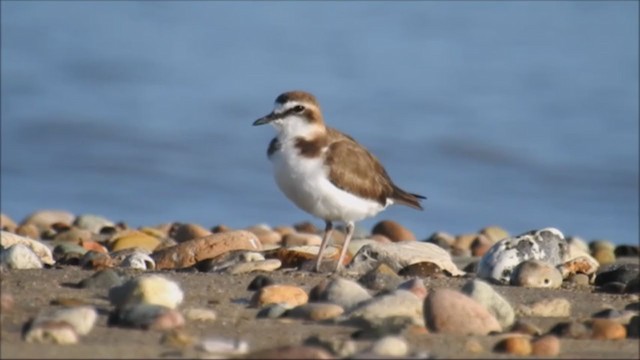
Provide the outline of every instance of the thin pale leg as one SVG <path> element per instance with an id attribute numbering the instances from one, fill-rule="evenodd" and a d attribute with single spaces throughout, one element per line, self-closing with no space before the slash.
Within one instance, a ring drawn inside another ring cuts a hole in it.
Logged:
<path id="1" fill-rule="evenodd" d="M 331 235 L 333 228 L 332 222 L 330 221 L 325 221 L 325 233 L 321 243 L 319 251 L 316 260 L 315 268 L 316 272 L 320 272 L 320 265 L 322 261 L 323 254 L 328 244 L 331 240 Z"/>
<path id="2" fill-rule="evenodd" d="M 354 222 L 350 221 L 351 222 L 346 222 L 346 229 L 347 231 L 344 242 L 338 262 L 335 269 L 336 272 L 340 270 L 342 266 L 342 263 L 347 251 L 349 243 L 353 235 L 355 229 L 355 225 Z"/>

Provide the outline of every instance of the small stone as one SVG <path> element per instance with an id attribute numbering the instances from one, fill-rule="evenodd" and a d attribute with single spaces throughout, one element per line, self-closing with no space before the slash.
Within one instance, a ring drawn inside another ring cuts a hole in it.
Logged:
<path id="1" fill-rule="evenodd" d="M 589 252 L 589 246 L 586 241 L 582 238 L 578 236 L 567 236 L 566 238 L 568 245 L 569 243 L 570 248 L 575 248 L 576 250 L 580 250 L 580 252 L 590 253 Z"/>
<path id="2" fill-rule="evenodd" d="M 561 343 L 559 338 L 555 336 L 551 335 L 546 335 L 531 341 L 532 351 L 533 356 L 555 356 L 559 355 L 561 347 Z"/>
<path id="3" fill-rule="evenodd" d="M 536 302 L 530 305 L 521 304 L 517 309 L 517 314 L 524 316 L 555 317 L 569 317 L 571 314 L 571 303 L 566 298 L 554 298 L 552 299 L 544 299 Z"/>
<path id="4" fill-rule="evenodd" d="M 15 221 L 10 218 L 10 217 L 3 213 L 0 213 L 0 230 L 5 231 L 11 232 L 15 232 L 16 229 L 18 225 L 17 225 Z"/>
<path id="5" fill-rule="evenodd" d="M 31 239 L 18 235 L 5 231 L 0 231 L 0 245 L 6 249 L 14 245 L 19 243 L 28 246 L 38 257 L 43 264 L 52 265 L 55 263 L 51 249 L 41 241 Z"/>
<path id="6" fill-rule="evenodd" d="M 232 228 L 228 226 L 223 224 L 221 224 L 214 226 L 211 230 L 212 233 L 221 233 L 230 231 L 234 230 Z"/>
<path id="7" fill-rule="evenodd" d="M 502 330 L 500 324 L 496 319 L 486 308 L 476 301 L 464 294 L 450 289 L 437 289 L 429 292 L 424 304 L 424 312 L 425 322 L 429 330 L 443 333 L 463 335 L 486 335 L 492 332 L 499 332 Z"/>
<path id="8" fill-rule="evenodd" d="M 326 320 L 336 318 L 344 313 L 344 309 L 339 305 L 327 303 L 308 303 L 295 307 L 287 312 L 287 317 L 299 318 L 316 321 Z"/>
<path id="9" fill-rule="evenodd" d="M 401 276 L 417 277 L 421 278 L 434 277 L 440 277 L 444 276 L 443 271 L 439 266 L 431 262 L 420 262 L 418 263 L 412 264 L 401 269 L 398 273 Z"/>
<path id="10" fill-rule="evenodd" d="M 131 231 L 118 236 L 112 240 L 112 243 L 111 247 L 112 251 L 117 251 L 130 248 L 140 248 L 149 251 L 153 251 L 160 245 L 161 241 L 157 238 L 140 231 Z"/>
<path id="11" fill-rule="evenodd" d="M 586 287 L 590 285 L 590 280 L 588 275 L 580 273 L 576 274 L 573 274 L 569 276 L 568 281 L 571 283 L 576 285 L 580 287 Z"/>
<path id="12" fill-rule="evenodd" d="M 289 247 L 294 246 L 320 246 L 322 239 L 319 235 L 306 233 L 291 233 L 283 237 L 282 242 L 283 246 Z"/>
<path id="13" fill-rule="evenodd" d="M 304 340 L 303 345 L 308 346 L 320 347 L 325 349 L 339 358 L 351 358 L 357 351 L 357 346 L 356 342 L 350 339 L 345 339 L 328 334 L 329 336 L 324 337 L 320 338 L 318 335 L 313 335 L 308 338 Z"/>
<path id="14" fill-rule="evenodd" d="M 529 260 L 523 262 L 516 266 L 511 277 L 511 285 L 533 288 L 559 288 L 562 284 L 563 279 L 561 274 L 554 265 L 544 261 L 534 260 Z"/>
<path id="15" fill-rule="evenodd" d="M 121 285 L 124 281 L 118 273 L 112 269 L 105 269 L 96 272 L 91 276 L 80 281 L 77 285 L 81 288 L 98 289 L 109 289 L 113 287 Z"/>
<path id="16" fill-rule="evenodd" d="M 509 237 L 509 233 L 504 229 L 499 226 L 493 225 L 482 228 L 479 232 L 481 234 L 488 238 L 488 239 L 492 244 Z"/>
<path id="17" fill-rule="evenodd" d="M 79 336 L 71 325 L 65 322 L 59 321 L 61 322 L 44 322 L 40 323 L 35 326 L 30 326 L 28 331 L 25 334 L 25 341 L 29 343 L 43 343 L 65 345 L 78 343 L 79 339 Z"/>
<path id="18" fill-rule="evenodd" d="M 616 321 L 608 319 L 593 319 L 590 323 L 592 333 L 591 334 L 591 339 L 602 340 L 609 340 L 626 339 L 627 333 L 625 326 Z"/>
<path id="19" fill-rule="evenodd" d="M 616 259 L 614 251 L 614 249 L 608 248 L 598 248 L 592 251 L 592 256 L 597 260 L 600 265 L 605 265 L 615 263 Z"/>
<path id="20" fill-rule="evenodd" d="M 108 250 L 103 246 L 97 242 L 95 241 L 83 241 L 81 244 L 82 247 L 88 251 L 94 251 L 103 253 L 107 254 Z"/>
<path id="21" fill-rule="evenodd" d="M 237 250 L 248 250 L 252 251 L 261 250 L 262 246 L 255 235 L 247 231 L 240 230 L 214 234 L 204 237 L 184 242 L 172 247 L 159 250 L 153 253 L 152 256 L 156 263 L 156 268 L 160 270 L 165 269 L 183 268 L 191 266 L 202 260 L 211 259 L 230 251 Z"/>
<path id="22" fill-rule="evenodd" d="M 406 290 L 397 290 L 391 293 L 375 297 L 367 301 L 361 303 L 347 314 L 350 320 L 356 323 L 363 323 L 375 328 L 380 327 L 384 327 L 388 319 L 397 318 L 403 318 L 408 320 L 412 324 L 424 326 L 424 319 L 421 299 L 411 292 Z"/>
<path id="23" fill-rule="evenodd" d="M 79 259 L 79 264 L 82 268 L 87 269 L 99 270 L 101 269 L 110 268 L 114 266 L 113 259 L 107 254 L 97 252 L 93 251 L 88 251 Z"/>
<path id="24" fill-rule="evenodd" d="M 485 307 L 499 322 L 502 328 L 508 328 L 514 323 L 515 317 L 515 313 L 509 302 L 504 299 L 501 295 L 497 293 L 493 287 L 487 283 L 479 279 L 475 279 L 468 282 L 464 285 L 461 291 Z"/>
<path id="25" fill-rule="evenodd" d="M 41 324 L 50 323 L 58 323 L 63 322 L 71 325 L 77 335 L 87 335 L 92 330 L 98 315 L 96 310 L 90 306 L 83 306 L 79 307 L 74 307 L 58 310 L 48 314 L 46 313 L 39 314 L 34 320 L 31 326 L 36 327 Z"/>
<path id="26" fill-rule="evenodd" d="M 313 346 L 284 346 L 284 347 L 262 350 L 250 354 L 245 358 L 250 359 L 336 359 L 328 351 L 322 348 Z"/>
<path id="27" fill-rule="evenodd" d="M 127 327 L 157 330 L 169 330 L 184 326 L 185 322 L 184 318 L 178 311 L 159 305 L 141 303 L 125 307 L 116 311 L 112 317 L 111 322 Z"/>
<path id="28" fill-rule="evenodd" d="M 128 268 L 144 270 L 151 270 L 155 269 L 155 262 L 150 256 L 143 252 L 135 251 L 124 258 L 120 264 L 120 267 L 124 268 Z"/>
<path id="29" fill-rule="evenodd" d="M 247 290 L 252 291 L 256 291 L 266 286 L 270 285 L 275 284 L 274 280 L 264 275 L 257 275 L 250 283 L 248 286 Z"/>
<path id="30" fill-rule="evenodd" d="M 28 224 L 32 224 L 36 226 L 41 232 L 50 228 L 51 225 L 55 223 L 62 223 L 67 225 L 71 225 L 74 220 L 75 216 L 71 213 L 67 211 L 59 210 L 39 210 L 29 215 L 26 219 L 22 221 L 21 225 Z"/>
<path id="31" fill-rule="evenodd" d="M 301 222 L 293 225 L 294 229 L 298 232 L 305 233 L 317 234 L 319 232 L 315 225 L 313 223 L 309 222 Z"/>
<path id="32" fill-rule="evenodd" d="M 600 286 L 599 290 L 606 293 L 617 294 L 621 294 L 625 293 L 626 289 L 626 284 L 621 282 L 610 282 Z"/>
<path id="33" fill-rule="evenodd" d="M 53 250 L 53 256 L 58 264 L 62 258 L 69 259 L 71 253 L 75 254 L 78 262 L 75 264 L 78 265 L 79 263 L 79 259 L 88 251 L 84 248 L 76 244 L 72 243 L 59 243 Z"/>
<path id="34" fill-rule="evenodd" d="M 471 252 L 472 256 L 482 256 L 490 249 L 493 244 L 493 242 L 485 236 L 481 234 L 475 238 L 470 247 Z"/>
<path id="35" fill-rule="evenodd" d="M 92 236 L 91 232 L 87 230 L 74 227 L 72 227 L 58 233 L 54 236 L 53 240 L 55 244 L 68 243 L 75 244 L 79 245 L 86 241 L 92 241 Z"/>
<path id="36" fill-rule="evenodd" d="M 189 347 L 193 345 L 197 340 L 182 328 L 176 328 L 168 331 L 163 334 L 160 340 L 160 344 L 176 348 L 184 349 Z"/>
<path id="37" fill-rule="evenodd" d="M 189 223 L 190 224 L 174 223 L 169 232 L 169 236 L 175 240 L 179 243 L 207 236 L 212 234 L 212 232 L 201 226 L 197 224 Z"/>
<path id="38" fill-rule="evenodd" d="M 187 320 L 202 321 L 215 321 L 217 317 L 216 311 L 210 309 L 204 308 L 188 308 L 183 311 L 185 316 Z"/>
<path id="39" fill-rule="evenodd" d="M 470 353 L 477 354 L 484 352 L 484 348 L 480 342 L 476 339 L 472 338 L 465 342 L 465 350 Z"/>
<path id="40" fill-rule="evenodd" d="M 564 280 L 573 274 L 584 274 L 588 276 L 591 284 L 591 281 L 599 267 L 599 263 L 594 258 L 587 254 L 570 259 L 557 267 L 561 273 Z"/>
<path id="41" fill-rule="evenodd" d="M 562 232 L 554 228 L 543 228 L 543 229 L 531 231 L 517 236 L 503 239 L 493 245 L 480 261 L 477 272 L 478 277 L 506 284 L 510 282 L 512 273 L 517 266 L 521 263 L 528 260 L 540 260 L 549 263 L 554 266 L 562 264 L 568 251 L 568 245 Z"/>
<path id="42" fill-rule="evenodd" d="M 226 358 L 229 358 L 247 354 L 249 351 L 249 345 L 246 341 L 238 339 L 218 338 L 206 338 L 199 343 L 198 348 L 203 351 L 210 354 L 222 355 Z"/>
<path id="43" fill-rule="evenodd" d="M 425 299 L 428 293 L 428 291 L 424 284 L 422 280 L 418 278 L 412 278 L 400 284 L 398 287 L 399 290 L 406 290 L 412 293 L 416 296 L 421 300 Z"/>
<path id="44" fill-rule="evenodd" d="M 565 322 L 556 324 L 548 333 L 554 334 L 560 337 L 575 339 L 588 339 L 591 335 L 591 330 L 584 324 L 580 322 L 575 321 Z"/>
<path id="45" fill-rule="evenodd" d="M 38 256 L 34 253 L 30 247 L 22 243 L 17 243 L 2 251 L 0 257 L 0 262 L 10 269 L 40 269 L 44 267 Z"/>
<path id="46" fill-rule="evenodd" d="M 20 226 L 15 229 L 15 233 L 21 236 L 22 236 L 36 240 L 40 239 L 40 232 L 38 228 L 34 225 L 32 224 L 25 224 Z"/>
<path id="47" fill-rule="evenodd" d="M 258 312 L 256 316 L 258 318 L 270 318 L 274 319 L 282 316 L 289 311 L 292 307 L 290 305 L 282 303 L 271 303 L 273 304 L 268 304 L 261 308 Z"/>
<path id="48" fill-rule="evenodd" d="M 396 288 L 402 282 L 402 278 L 396 274 L 396 272 L 384 263 L 380 263 L 378 266 L 361 277 L 358 281 L 360 283 L 369 289 L 376 291 L 386 290 L 390 291 Z"/>
<path id="49" fill-rule="evenodd" d="M 280 260 L 276 259 L 269 259 L 267 260 L 255 261 L 235 264 L 229 267 L 226 271 L 230 274 L 240 274 L 253 272 L 258 271 L 270 272 L 280 268 L 282 264 Z"/>
<path id="50" fill-rule="evenodd" d="M 81 229 L 89 230 L 91 233 L 98 234 L 102 228 L 107 226 L 111 227 L 116 226 L 114 222 L 104 217 L 98 215 L 88 214 L 83 214 L 76 217 L 73 223 L 73 225 Z"/>
<path id="51" fill-rule="evenodd" d="M 605 283 L 619 282 L 625 284 L 632 280 L 640 274 L 640 266 L 636 263 L 627 263 L 623 264 L 615 264 L 604 267 L 599 270 L 596 276 L 595 281 L 595 285 L 600 286 L 607 284 Z"/>
<path id="52" fill-rule="evenodd" d="M 274 257 L 280 260 L 283 268 L 299 268 L 303 270 L 302 266 L 308 266 L 309 271 L 315 271 L 315 259 L 319 251 L 319 246 L 295 246 L 293 247 L 280 247 L 273 253 Z M 326 262 L 337 261 L 340 255 L 340 249 L 336 247 L 328 245 L 323 256 L 323 266 Z M 334 262 L 334 266 L 331 270 L 335 269 L 335 262 Z M 304 264 L 311 262 L 309 265 Z"/>
<path id="53" fill-rule="evenodd" d="M 455 240 L 453 244 L 452 248 L 460 250 L 470 250 L 471 248 L 471 244 L 476 240 L 479 235 L 479 234 L 474 233 L 471 233 L 467 234 L 461 234 L 455 237 Z"/>
<path id="54" fill-rule="evenodd" d="M 261 307 L 268 304 L 277 303 L 285 303 L 293 307 L 304 304 L 308 302 L 308 295 L 303 289 L 296 286 L 275 284 L 275 285 L 266 286 L 257 291 L 251 299 L 251 305 L 254 307 Z"/>
<path id="55" fill-rule="evenodd" d="M 409 350 L 409 346 L 405 340 L 401 337 L 395 336 L 385 336 L 375 342 L 372 346 L 370 350 L 373 354 L 386 357 L 404 357 L 408 355 Z"/>
<path id="56" fill-rule="evenodd" d="M 251 232 L 257 237 L 261 244 L 266 245 L 277 245 L 282 243 L 282 235 L 279 233 L 274 231 L 267 225 L 257 225 L 244 229 L 247 231 Z"/>
<path id="57" fill-rule="evenodd" d="M 530 341 L 527 337 L 521 336 L 511 336 L 502 340 L 497 343 L 494 349 L 497 352 L 503 352 L 509 354 L 521 356 L 526 356 L 532 353 L 532 346 Z"/>
<path id="58" fill-rule="evenodd" d="M 274 231 L 280 234 L 283 238 L 287 235 L 289 234 L 293 234 L 297 232 L 292 226 L 277 226 L 273 228 L 273 232 Z"/>
<path id="59" fill-rule="evenodd" d="M 13 307 L 15 303 L 14 299 L 12 295 L 7 293 L 4 293 L 0 294 L 0 312 L 5 313 L 9 312 Z"/>
<path id="60" fill-rule="evenodd" d="M 628 325 L 627 324 L 627 329 L 628 337 L 631 338 L 636 338 L 640 337 L 640 316 L 634 316 L 630 321 Z"/>
<path id="61" fill-rule="evenodd" d="M 182 291 L 177 283 L 164 277 L 164 276 L 152 274 L 153 275 L 144 275 L 129 281 L 120 286 L 109 289 L 109 300 L 118 308 L 142 303 L 146 304 L 159 305 L 172 309 L 176 308 L 182 301 L 184 296 Z"/>
<path id="62" fill-rule="evenodd" d="M 636 245 L 618 245 L 615 249 L 613 254 L 617 257 L 636 257 L 640 256 L 640 246 Z"/>
<path id="63" fill-rule="evenodd" d="M 348 279 L 338 277 L 333 279 L 332 279 L 326 284 L 322 284 L 323 289 L 317 290 L 317 300 L 324 301 L 336 304 L 342 307 L 347 311 L 349 311 L 359 304 L 367 300 L 371 299 L 370 293 L 356 282 Z"/>
<path id="64" fill-rule="evenodd" d="M 434 232 L 426 241 L 426 242 L 435 244 L 442 248 L 446 250 L 450 249 L 453 245 L 455 241 L 455 237 L 449 233 L 443 232 Z"/>
<path id="65" fill-rule="evenodd" d="M 542 334 L 542 330 L 537 326 L 532 323 L 522 320 L 518 320 L 512 326 L 510 331 L 515 333 L 519 333 L 532 336 L 538 336 Z"/>
<path id="66" fill-rule="evenodd" d="M 415 235 L 409 230 L 400 224 L 394 221 L 390 220 L 384 220 L 377 223 L 373 228 L 371 232 L 373 234 L 380 234 L 385 236 L 394 242 L 405 241 L 407 240 L 412 241 L 416 241 Z"/>

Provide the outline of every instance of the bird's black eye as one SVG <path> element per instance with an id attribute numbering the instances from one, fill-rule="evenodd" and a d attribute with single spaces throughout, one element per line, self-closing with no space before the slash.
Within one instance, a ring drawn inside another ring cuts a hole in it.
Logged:
<path id="1" fill-rule="evenodd" d="M 305 107 L 301 105 L 297 105 L 292 109 L 296 112 L 299 113 L 305 110 Z"/>

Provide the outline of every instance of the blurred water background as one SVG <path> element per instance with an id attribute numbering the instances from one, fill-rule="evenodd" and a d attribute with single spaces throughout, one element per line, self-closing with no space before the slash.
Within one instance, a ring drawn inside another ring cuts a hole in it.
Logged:
<path id="1" fill-rule="evenodd" d="M 1 36 L 1 210 L 18 221 L 36 209 L 57 208 L 80 213 L 95 213 L 136 226 L 173 221 L 196 222 L 208 227 L 218 224 L 243 227 L 262 222 L 277 226 L 310 219 L 321 227 L 322 223 L 296 208 L 277 190 L 265 152 L 274 130 L 267 127 L 253 128 L 251 122 L 270 111 L 276 95 L 290 89 L 306 89 L 318 96 L 329 124 L 354 136 L 380 158 L 395 181 L 405 189 L 428 196 L 424 213 L 396 206 L 359 225 L 367 229 L 380 219 L 396 219 L 422 238 L 439 229 L 455 234 L 473 231 L 495 223 L 515 234 L 549 225 L 586 239 L 605 238 L 620 244 L 638 242 L 639 173 L 638 168 L 638 1 L 494 2 L 230 2 L 2 1 Z"/>

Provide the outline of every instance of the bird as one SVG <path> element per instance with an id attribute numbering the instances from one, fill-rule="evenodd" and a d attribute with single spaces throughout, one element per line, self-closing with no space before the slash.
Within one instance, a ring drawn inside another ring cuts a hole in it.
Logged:
<path id="1" fill-rule="evenodd" d="M 363 146 L 350 136 L 326 125 L 319 103 L 314 95 L 306 91 L 296 90 L 282 93 L 275 100 L 273 109 L 269 114 L 254 121 L 253 126 L 272 124 L 278 133 L 268 144 L 267 157 L 272 163 L 276 183 L 285 196 L 301 209 L 325 222 L 325 231 L 315 262 L 315 271 L 319 273 L 323 254 L 330 241 L 334 222 L 343 222 L 347 231 L 340 256 L 334 271 L 340 271 L 350 241 L 353 236 L 356 222 L 374 216 L 392 204 L 402 204 L 418 210 L 424 210 L 419 202 L 427 197 L 403 190 L 394 183 L 379 160 Z"/>

